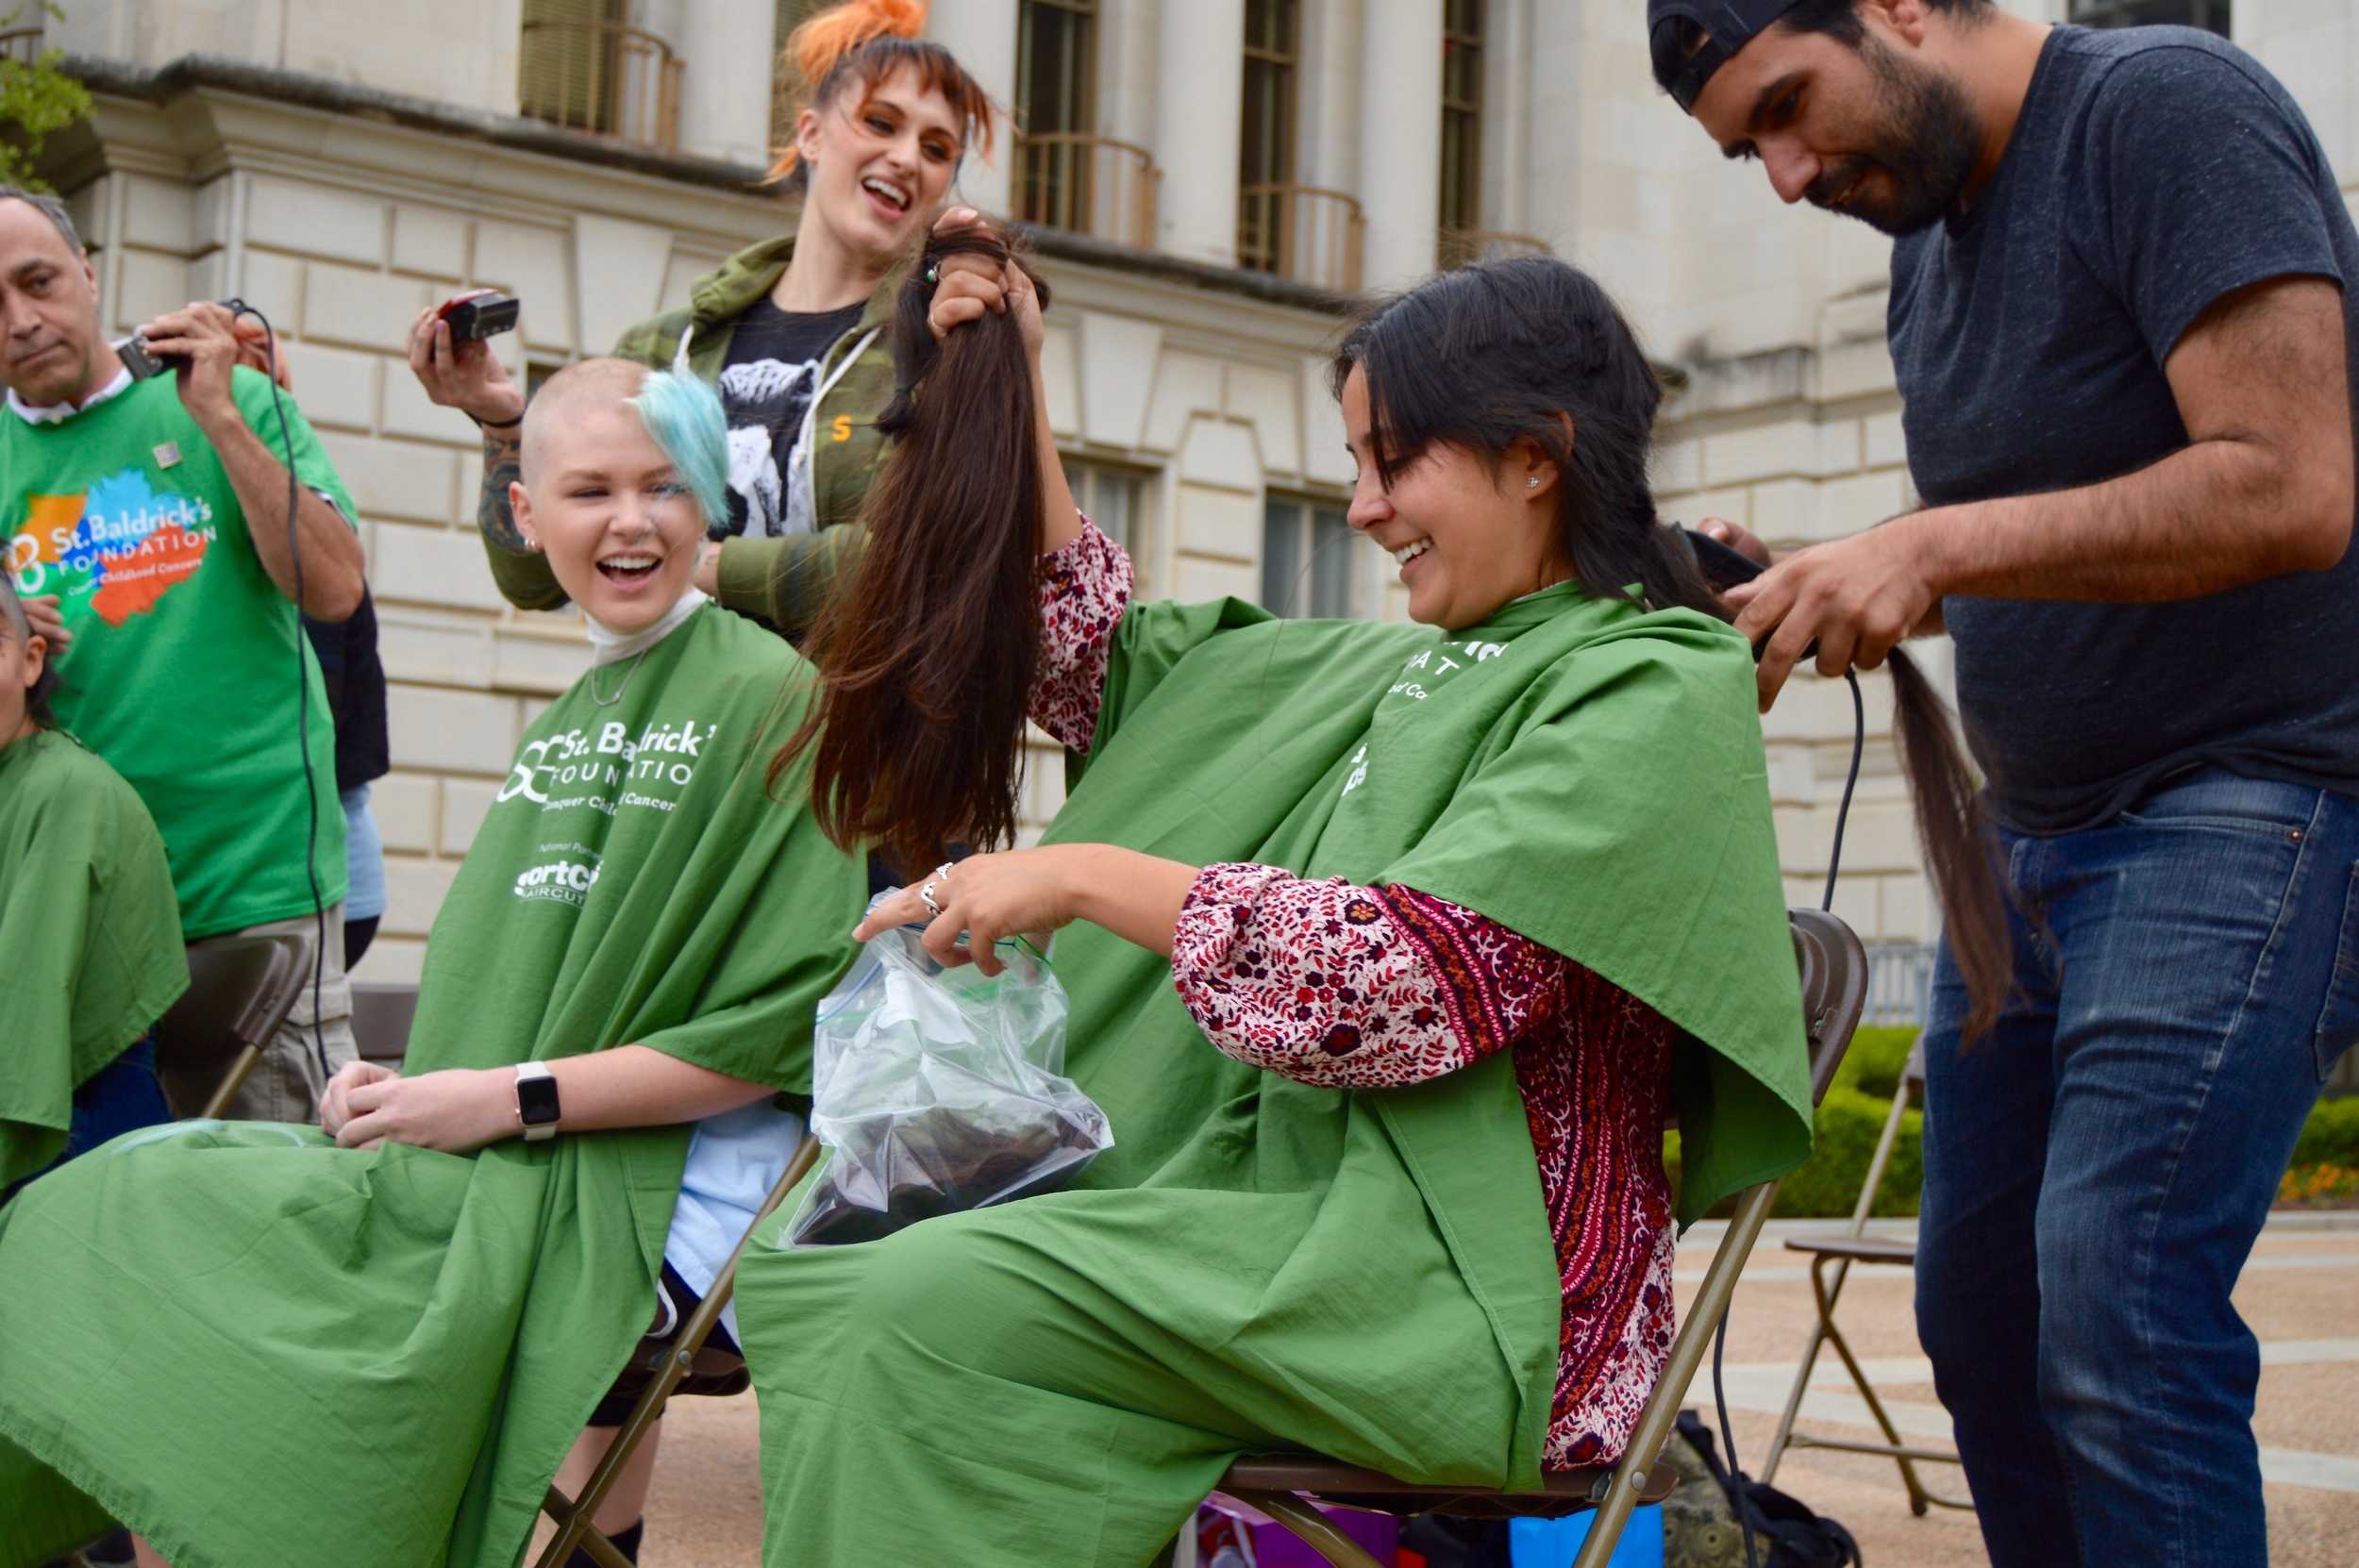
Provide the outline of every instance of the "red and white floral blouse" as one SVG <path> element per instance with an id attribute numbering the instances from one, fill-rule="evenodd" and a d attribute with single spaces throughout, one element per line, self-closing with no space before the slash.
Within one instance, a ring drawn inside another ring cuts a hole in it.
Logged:
<path id="1" fill-rule="evenodd" d="M 1672 1265 L 1675 1237 L 1661 1150 L 1674 1028 L 1653 1009 L 1567 959 L 1465 908 L 1404 886 L 1357 887 L 1339 877 L 1314 881 L 1260 864 L 1213 864 L 1199 872 L 1174 933 L 1173 970 L 1179 993 L 1213 1045 L 1237 1059 L 1307 1084 L 1380 1090 L 1430 1080 L 1507 1049 L 1524 1099 L 1564 1292 L 1559 1372 L 1543 1464 L 1557 1469 L 1612 1462 L 1626 1444 L 1666 1359 L 1673 1329 Z M 1030 712 L 1062 743 L 1084 751 L 1093 742 L 1113 630 L 1129 604 L 1133 573 L 1127 554 L 1084 519 L 1080 538 L 1041 560 L 1042 660 Z"/>

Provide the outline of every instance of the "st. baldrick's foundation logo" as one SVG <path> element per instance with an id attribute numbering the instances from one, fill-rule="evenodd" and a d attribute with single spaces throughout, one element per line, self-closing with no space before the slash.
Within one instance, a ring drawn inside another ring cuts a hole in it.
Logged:
<path id="1" fill-rule="evenodd" d="M 133 467 L 99 480 L 83 492 L 26 495 L 25 515 L 14 520 L 14 534 L 0 542 L 0 559 L 21 596 L 58 595 L 68 613 L 86 602 L 105 624 L 115 626 L 154 609 L 164 594 L 196 574 L 217 535 L 210 504 L 201 498 L 155 494 L 144 471 Z"/>
<path id="2" fill-rule="evenodd" d="M 664 806 L 669 803 L 638 795 L 639 789 L 682 788 L 691 782 L 703 747 L 714 738 L 718 726 L 689 723 L 652 722 L 632 738 L 626 724 L 612 721 L 594 729 L 577 728 L 528 742 L 520 752 L 494 803 L 521 797 L 540 805 L 562 804 L 576 792 L 603 806 L 611 799 L 589 792 L 634 787 L 621 803 Z"/>

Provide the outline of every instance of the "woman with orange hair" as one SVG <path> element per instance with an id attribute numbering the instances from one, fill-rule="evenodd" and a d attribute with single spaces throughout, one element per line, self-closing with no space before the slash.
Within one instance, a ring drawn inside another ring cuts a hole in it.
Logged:
<path id="1" fill-rule="evenodd" d="M 992 101 L 944 46 L 922 39 L 929 0 L 848 0 L 804 22 L 788 39 L 781 69 L 793 68 L 807 88 L 792 145 L 781 151 L 770 177 L 800 198 L 793 232 L 745 249 L 694 285 L 689 305 L 636 325 L 622 336 L 614 354 L 656 367 L 687 370 L 718 388 L 729 425 L 731 516 L 699 543 L 694 584 L 728 607 L 797 634 L 816 610 L 811 590 L 831 575 L 823 558 L 841 547 L 878 466 L 882 443 L 873 423 L 891 398 L 895 381 L 883 332 L 901 267 L 944 207 L 966 153 L 994 147 Z M 454 343 L 431 308 L 417 318 L 409 342 L 410 363 L 433 401 L 463 410 L 481 426 L 486 462 L 477 518 L 494 575 L 506 598 L 522 609 L 559 609 L 567 596 L 518 529 L 506 497 L 518 474 L 524 393 L 481 343 Z"/>

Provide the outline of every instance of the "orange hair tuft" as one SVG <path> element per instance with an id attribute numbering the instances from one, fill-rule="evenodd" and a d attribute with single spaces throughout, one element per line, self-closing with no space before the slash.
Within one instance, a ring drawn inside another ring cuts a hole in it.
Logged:
<path id="1" fill-rule="evenodd" d="M 814 91 L 845 58 L 878 37 L 920 38 L 930 11 L 929 0 L 849 0 L 810 18 L 792 31 L 785 48 L 808 87 Z"/>
<path id="2" fill-rule="evenodd" d="M 961 143 L 978 142 L 987 158 L 995 143 L 994 104 L 981 87 L 941 44 L 921 38 L 930 8 L 929 0 L 849 0 L 804 22 L 790 35 L 783 51 L 805 83 L 804 102 L 814 107 L 842 92 L 848 73 L 857 75 L 868 93 L 904 64 L 917 69 L 925 91 L 940 93 L 951 106 L 963 128 Z M 792 144 L 779 151 L 768 177 L 773 183 L 790 177 L 801 164 L 798 149 Z"/>

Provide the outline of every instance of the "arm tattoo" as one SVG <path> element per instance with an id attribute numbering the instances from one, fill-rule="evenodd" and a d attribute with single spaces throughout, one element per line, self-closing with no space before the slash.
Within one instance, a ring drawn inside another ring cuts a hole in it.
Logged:
<path id="1" fill-rule="evenodd" d="M 521 430 L 486 430 L 482 433 L 485 467 L 478 505 L 477 525 L 488 543 L 509 554 L 524 555 L 530 550 L 516 524 L 509 498 L 510 485 L 521 478 Z"/>

